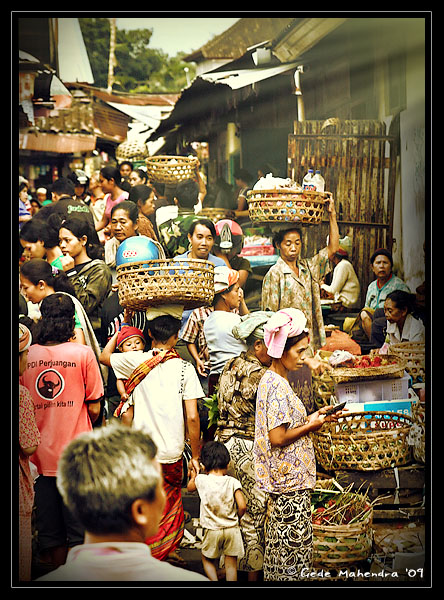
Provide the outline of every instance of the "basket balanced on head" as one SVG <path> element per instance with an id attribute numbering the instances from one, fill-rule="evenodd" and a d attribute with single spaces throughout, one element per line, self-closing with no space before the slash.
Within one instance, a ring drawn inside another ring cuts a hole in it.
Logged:
<path id="1" fill-rule="evenodd" d="M 197 157 L 171 156 L 159 156 L 151 156 L 146 160 L 148 177 L 152 181 L 167 184 L 176 184 L 182 180 L 194 178 L 198 161 Z"/>
<path id="2" fill-rule="evenodd" d="M 320 192 L 304 190 L 300 191 L 281 188 L 283 189 L 257 190 L 251 190 L 247 193 L 250 221 L 259 223 L 268 222 L 296 222 L 307 225 L 317 225 L 321 223 L 326 199 L 331 195 L 329 192 Z"/>
<path id="3" fill-rule="evenodd" d="M 211 262 L 199 259 L 169 259 L 165 258 L 162 247 L 149 238 L 142 236 L 134 236 L 125 240 L 119 247 L 116 259 L 117 280 L 119 287 L 119 301 L 122 307 L 137 311 L 162 304 L 180 304 L 189 309 L 211 304 L 214 296 L 214 267 Z"/>

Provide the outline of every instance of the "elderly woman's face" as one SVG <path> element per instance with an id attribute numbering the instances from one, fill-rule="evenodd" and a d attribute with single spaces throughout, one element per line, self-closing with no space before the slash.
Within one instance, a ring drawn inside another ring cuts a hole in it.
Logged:
<path id="1" fill-rule="evenodd" d="M 386 298 L 384 305 L 384 313 L 386 318 L 388 322 L 393 323 L 397 323 L 401 320 L 406 316 L 408 312 L 406 308 L 402 309 L 397 307 L 395 302 L 390 298 Z"/>
<path id="2" fill-rule="evenodd" d="M 279 248 L 282 259 L 287 262 L 292 262 L 298 258 L 300 254 L 301 248 L 301 237 L 298 231 L 288 231 L 284 236 Z"/>
<path id="3" fill-rule="evenodd" d="M 137 222 L 135 223 L 131 220 L 126 210 L 117 208 L 112 214 L 111 219 L 110 226 L 112 235 L 119 241 L 121 242 L 124 240 L 137 234 L 138 224 Z"/>
<path id="4" fill-rule="evenodd" d="M 374 273 L 377 278 L 382 279 L 386 278 L 390 276 L 392 270 L 392 266 L 389 258 L 384 255 L 377 255 L 372 265 L 372 269 Z"/>
<path id="5" fill-rule="evenodd" d="M 238 282 L 236 282 L 232 287 L 229 292 L 225 292 L 222 294 L 230 310 L 239 309 L 240 304 L 242 296 L 242 292 Z"/>
<path id="6" fill-rule="evenodd" d="M 309 347 L 309 337 L 305 337 L 295 344 L 288 350 L 283 352 L 283 354 L 280 360 L 284 366 L 288 371 L 292 371 L 300 369 L 304 364 L 305 354 Z"/>

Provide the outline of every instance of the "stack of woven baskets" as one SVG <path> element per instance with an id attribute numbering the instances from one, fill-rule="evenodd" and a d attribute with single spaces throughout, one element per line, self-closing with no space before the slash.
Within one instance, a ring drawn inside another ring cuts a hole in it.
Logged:
<path id="1" fill-rule="evenodd" d="M 319 430 L 313 433 L 312 438 L 317 461 L 326 471 L 347 470 L 373 471 L 406 464 L 411 460 L 411 448 L 407 440 L 413 420 L 410 416 L 393 412 L 364 412 L 346 413 L 336 422 L 327 423 Z M 378 367 L 354 368 L 336 367 L 332 373 L 332 377 L 335 383 L 402 377 L 405 369 L 405 361 L 398 356 L 394 355 L 388 357 L 393 364 Z"/>
<path id="2" fill-rule="evenodd" d="M 121 305 L 132 310 L 141 310 L 154 306 L 164 304 L 178 304 L 183 305 L 185 309 L 192 309 L 197 307 L 210 305 L 214 296 L 214 264 L 205 260 L 187 258 L 183 260 L 165 258 L 164 254 L 160 253 L 159 258 L 150 260 L 137 260 L 117 266 L 117 278 L 119 286 L 119 300 Z M 150 181 L 176 184 L 181 180 L 194 177 L 198 159 L 194 157 L 166 156 L 154 156 L 147 159 L 147 170 Z"/>

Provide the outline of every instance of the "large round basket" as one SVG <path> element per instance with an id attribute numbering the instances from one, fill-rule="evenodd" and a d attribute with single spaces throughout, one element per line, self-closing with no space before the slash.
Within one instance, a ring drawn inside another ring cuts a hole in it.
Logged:
<path id="1" fill-rule="evenodd" d="M 405 362 L 405 369 L 412 378 L 413 382 L 415 383 L 419 380 L 425 381 L 425 343 L 413 342 L 402 342 L 402 343 L 390 345 L 390 350 L 393 354 L 401 357 Z"/>
<path id="2" fill-rule="evenodd" d="M 403 414 L 386 412 L 360 412 L 351 413 L 339 418 L 338 422 L 325 423 L 321 430 L 312 433 L 312 437 L 316 460 L 326 471 L 345 470 L 374 471 L 406 464 L 411 460 L 411 449 L 407 440 L 413 421 L 411 417 Z"/>
<path id="3" fill-rule="evenodd" d="M 196 167 L 199 160 L 195 157 L 171 156 L 152 156 L 146 160 L 148 177 L 152 181 L 167 184 L 176 184 L 181 181 L 187 179 L 194 179 Z"/>
<path id="4" fill-rule="evenodd" d="M 341 525 L 313 524 L 313 564 L 317 567 L 337 568 L 349 566 L 353 564 L 367 559 L 372 552 L 373 534 L 372 526 L 373 516 L 373 507 L 370 507 L 363 519 L 354 523 L 349 523 Z"/>
<path id="5" fill-rule="evenodd" d="M 143 310 L 150 307 L 165 304 L 181 304 L 187 309 L 210 305 L 214 296 L 214 265 L 209 261 L 198 259 L 190 259 L 180 260 L 174 259 L 160 259 L 123 264 L 117 267 L 117 279 L 119 287 L 119 301 L 122 307 L 134 310 Z"/>
<path id="6" fill-rule="evenodd" d="M 307 225 L 317 225 L 321 223 L 324 210 L 325 202 L 329 195 L 328 192 L 319 192 L 306 190 L 302 192 L 291 191 L 283 189 L 276 189 L 272 190 L 250 190 L 247 194 L 247 199 L 249 211 L 249 216 L 251 221 L 260 223 L 273 222 L 295 222 Z"/>
<path id="7" fill-rule="evenodd" d="M 203 208 L 198 214 L 198 218 L 207 218 L 215 223 L 219 221 L 219 220 L 228 219 L 232 218 L 233 212 L 227 209 L 214 207 L 209 208 Z"/>
<path id="8" fill-rule="evenodd" d="M 404 375 L 405 367 L 405 361 L 400 356 L 394 355 L 386 355 L 385 358 L 394 363 L 383 366 L 375 367 L 356 368 L 348 367 L 336 367 L 331 371 L 331 375 L 336 384 L 346 382 L 368 381 L 376 379 L 386 379 L 399 378 Z"/>
<path id="9" fill-rule="evenodd" d="M 116 159 L 120 162 L 125 160 L 138 161 L 142 161 L 146 159 L 148 155 L 148 150 L 146 144 L 139 142 L 135 140 L 126 140 L 118 145 L 115 152 Z"/>

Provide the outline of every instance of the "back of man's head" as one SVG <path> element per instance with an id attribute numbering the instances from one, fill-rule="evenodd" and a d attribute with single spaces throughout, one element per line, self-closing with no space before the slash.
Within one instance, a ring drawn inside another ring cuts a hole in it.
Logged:
<path id="1" fill-rule="evenodd" d="M 180 207 L 192 209 L 198 201 L 199 190 L 199 186 L 197 182 L 191 179 L 187 179 L 182 181 L 177 184 L 175 192 L 175 196 L 177 200 Z"/>
<path id="2" fill-rule="evenodd" d="M 98 428 L 77 437 L 66 447 L 59 461 L 57 477 L 57 487 L 66 505 L 78 519 L 88 532 L 96 534 L 120 534 L 129 531 L 134 525 L 131 509 L 133 502 L 140 497 L 152 503 L 156 495 L 156 489 L 161 478 L 155 459 L 157 449 L 151 438 L 140 430 L 114 425 Z"/>
<path id="3" fill-rule="evenodd" d="M 58 196 L 74 196 L 75 192 L 74 183 L 70 179 L 62 177 L 58 179 L 53 183 L 51 187 L 51 191 Z"/>

